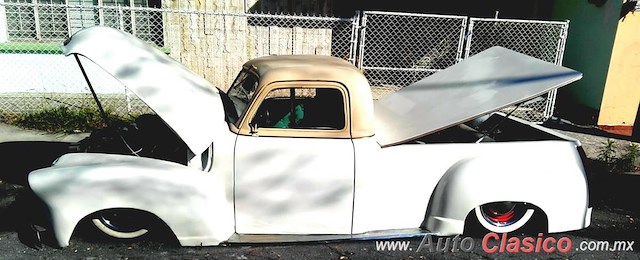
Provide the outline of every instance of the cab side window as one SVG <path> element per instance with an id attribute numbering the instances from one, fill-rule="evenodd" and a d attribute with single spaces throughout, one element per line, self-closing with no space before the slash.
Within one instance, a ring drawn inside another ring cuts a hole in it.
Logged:
<path id="1" fill-rule="evenodd" d="M 339 89 L 329 88 L 298 88 L 293 87 L 289 88 L 281 88 L 272 90 L 266 97 L 258 109 L 251 123 L 259 128 L 305 129 L 328 130 L 340 130 L 345 128 L 345 110 L 343 93 Z"/>

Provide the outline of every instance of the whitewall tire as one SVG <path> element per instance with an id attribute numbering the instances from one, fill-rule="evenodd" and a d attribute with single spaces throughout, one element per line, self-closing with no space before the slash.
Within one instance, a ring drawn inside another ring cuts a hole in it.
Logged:
<path id="1" fill-rule="evenodd" d="M 509 233 L 518 230 L 530 221 L 535 211 L 534 209 L 525 203 L 517 202 L 497 202 L 495 203 L 490 203 L 479 206 L 475 208 L 475 214 L 478 222 L 488 231 L 498 233 Z"/>
<path id="2" fill-rule="evenodd" d="M 105 234 L 112 237 L 122 239 L 132 239 L 141 237 L 148 233 L 148 230 L 134 223 L 138 222 L 140 220 L 129 219 L 128 211 L 118 210 L 110 210 L 99 213 L 92 220 L 91 218 L 92 224 Z"/>

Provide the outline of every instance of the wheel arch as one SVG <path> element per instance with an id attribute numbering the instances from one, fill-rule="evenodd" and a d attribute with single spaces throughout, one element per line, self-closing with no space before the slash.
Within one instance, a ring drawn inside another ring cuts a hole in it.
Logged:
<path id="1" fill-rule="evenodd" d="M 548 233 L 548 218 L 545 212 L 539 207 L 534 204 L 526 202 L 520 202 L 523 203 L 527 203 L 527 206 L 531 208 L 534 212 L 532 217 L 527 224 L 522 228 L 517 230 L 527 233 L 532 233 L 537 232 Z M 484 229 L 480 229 L 481 224 L 478 221 L 475 208 L 470 210 L 465 218 L 464 223 L 463 234 L 468 234 L 472 236 L 479 235 L 484 235 L 486 234 Z"/>
<path id="2" fill-rule="evenodd" d="M 29 183 L 32 190 L 49 208 L 51 226 L 58 245 L 62 247 L 68 246 L 70 238 L 78 223 L 84 218 L 96 212 L 108 209 L 123 208 L 133 209 L 151 213 L 164 222 L 176 236 L 181 245 L 187 246 L 206 245 L 217 245 L 230 237 L 234 231 L 232 202 L 226 195 L 227 186 L 215 173 L 204 173 L 176 164 L 164 162 L 152 159 L 127 156 L 113 163 L 65 165 L 46 168 L 32 172 L 29 176 Z"/>
<path id="3" fill-rule="evenodd" d="M 228 239 L 233 233 L 233 222 L 221 221 L 220 217 L 215 215 L 212 210 L 208 213 L 198 212 L 191 212 L 191 214 L 171 213 L 164 212 L 148 208 L 129 205 L 128 206 L 104 205 L 105 206 L 84 209 L 54 206 L 49 206 L 49 211 L 52 231 L 57 242 L 60 247 L 65 247 L 69 245 L 70 239 L 78 227 L 83 221 L 94 217 L 96 213 L 114 209 L 124 209 L 144 213 L 145 217 L 150 217 L 159 223 L 163 224 L 166 229 L 161 231 L 169 231 L 178 241 L 182 246 L 216 245 Z M 181 207 L 174 205 L 176 207 L 168 206 L 168 208 L 182 211 Z"/>
<path id="4" fill-rule="evenodd" d="M 561 171 L 557 171 L 532 167 L 528 167 L 530 158 L 524 158 L 520 159 L 512 157 L 507 160 L 490 156 L 480 156 L 461 160 L 450 167 L 439 181 L 431 195 L 421 228 L 445 235 L 462 234 L 468 215 L 478 206 L 494 202 L 508 201 L 515 202 L 523 202 L 533 205 L 546 215 L 549 232 L 559 232 L 580 229 L 589 225 L 584 223 L 587 212 L 588 200 L 586 181 L 581 168 L 566 164 L 560 167 Z"/>
<path id="5" fill-rule="evenodd" d="M 83 230 L 81 231 L 93 231 L 97 228 L 98 230 L 101 227 L 93 226 L 92 220 L 97 219 L 104 212 L 108 212 L 116 210 L 119 211 L 126 211 L 146 221 L 148 225 L 146 227 L 150 228 L 154 236 L 159 234 L 164 235 L 169 235 L 173 237 L 166 237 L 169 238 L 175 238 L 177 242 L 177 237 L 175 233 L 167 223 L 160 217 L 152 212 L 144 210 L 133 208 L 125 208 L 120 207 L 116 208 L 111 208 L 99 210 L 88 215 L 81 219 L 76 225 L 76 229 L 74 230 L 74 234 L 79 231 L 80 225 L 90 225 L 93 227 L 91 229 Z"/>

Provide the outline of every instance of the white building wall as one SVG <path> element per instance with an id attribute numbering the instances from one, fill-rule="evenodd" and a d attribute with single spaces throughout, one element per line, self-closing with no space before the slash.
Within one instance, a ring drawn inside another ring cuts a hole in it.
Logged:
<path id="1" fill-rule="evenodd" d="M 10 70 L 4 69 L 0 69 L 0 93 L 13 93 L 26 92 L 49 93 L 88 93 L 88 87 L 78 66 L 74 58 L 56 54 L 0 54 L 0 68 L 15 68 Z M 107 94 L 120 93 L 124 93 L 124 86 L 89 60 L 81 58 L 84 67 L 91 80 L 92 84 L 98 93 Z"/>

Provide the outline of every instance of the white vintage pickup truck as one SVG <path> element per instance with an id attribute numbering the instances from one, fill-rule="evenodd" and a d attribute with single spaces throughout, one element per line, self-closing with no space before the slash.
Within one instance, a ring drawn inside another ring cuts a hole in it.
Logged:
<path id="1" fill-rule="evenodd" d="M 28 177 L 29 188 L 48 208 L 48 223 L 40 224 L 53 234 L 59 246 L 67 246 L 75 227 L 82 221 L 115 238 L 137 238 L 153 230 L 147 223 L 161 220 L 183 246 L 218 245 L 224 243 L 274 242 L 380 238 L 424 234 L 451 235 L 464 233 L 471 226 L 490 232 L 513 232 L 535 224 L 534 229 L 543 232 L 558 232 L 582 229 L 590 224 L 587 180 L 578 142 L 545 128 L 495 111 L 527 100 L 581 78 L 581 73 L 499 47 L 494 47 L 379 100 L 372 100 L 371 87 L 362 72 L 344 60 L 325 56 L 268 56 L 246 62 L 229 91 L 222 91 L 164 54 L 129 34 L 105 27 L 94 27 L 77 32 L 64 44 L 64 54 L 75 57 L 83 73 L 86 62 L 95 63 L 140 97 L 157 115 L 141 115 L 134 125 L 114 127 L 115 138 L 98 131 L 80 143 L 78 151 L 60 156 L 51 166 L 31 172 Z"/>

